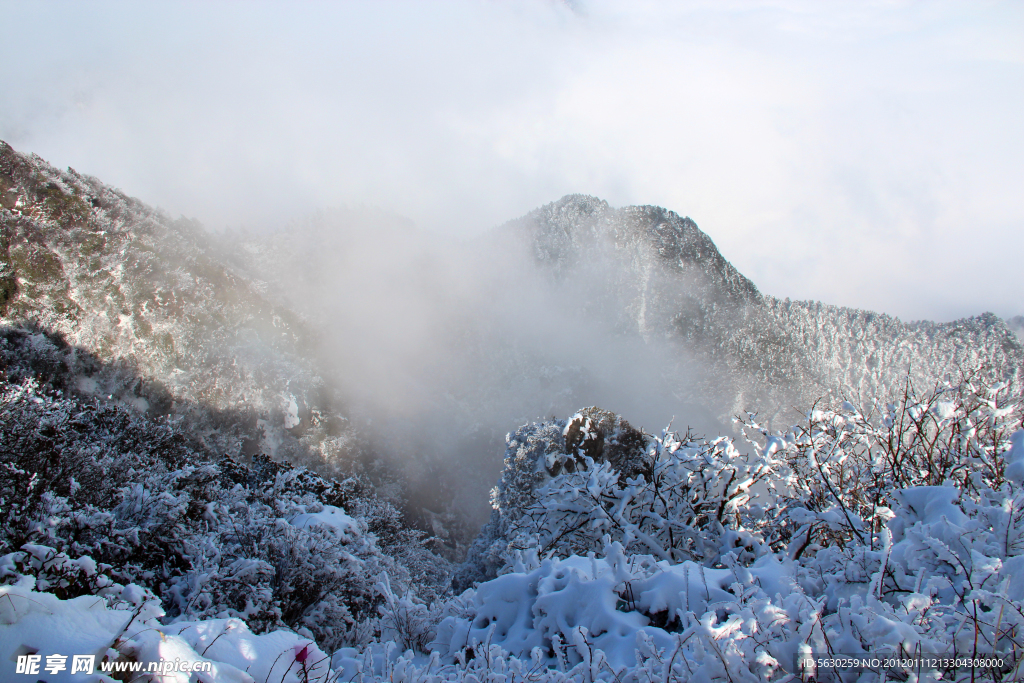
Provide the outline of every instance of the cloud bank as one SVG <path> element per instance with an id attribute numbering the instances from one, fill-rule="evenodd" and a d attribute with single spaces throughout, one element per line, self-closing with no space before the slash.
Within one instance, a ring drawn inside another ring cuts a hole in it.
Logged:
<path id="1" fill-rule="evenodd" d="M 374 205 L 408 216 L 423 229 L 470 236 L 572 191 L 599 195 L 614 204 L 655 203 L 692 216 L 732 262 L 769 294 L 875 309 L 909 318 L 949 319 L 990 309 L 1004 316 L 1022 313 L 1013 255 L 1024 252 L 1023 133 L 1018 121 L 1024 100 L 1024 6 L 1018 3 L 608 2 L 463 2 L 236 3 L 2 3 L 8 31 L 0 47 L 0 138 L 60 165 L 70 165 L 171 211 L 197 217 L 212 228 L 243 225 L 264 231 L 320 207 Z"/>
<path id="2" fill-rule="evenodd" d="M 245 269 L 274 278 L 267 287 L 303 316 L 314 333 L 309 350 L 330 385 L 344 398 L 344 414 L 372 444 L 372 452 L 402 471 L 414 507 L 457 510 L 480 524 L 489 516 L 488 493 L 501 470 L 505 435 L 520 426 L 540 419 L 571 416 L 576 410 L 593 404 L 614 410 L 654 434 L 670 423 L 707 435 L 728 432 L 729 384 L 713 397 L 704 388 L 708 379 L 684 344 L 659 334 L 643 339 L 627 310 L 637 291 L 607 284 L 627 278 L 634 254 L 596 247 L 587 251 L 587 258 L 558 274 L 551 264 L 536 261 L 532 232 L 508 227 L 479 239 L 465 240 L 428 234 L 391 215 L 375 211 L 337 210 L 320 213 L 264 240 L 243 242 L 239 253 Z"/>

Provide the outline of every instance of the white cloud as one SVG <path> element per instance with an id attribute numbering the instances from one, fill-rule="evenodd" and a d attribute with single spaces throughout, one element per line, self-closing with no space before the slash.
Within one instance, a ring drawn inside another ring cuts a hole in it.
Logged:
<path id="1" fill-rule="evenodd" d="M 768 293 L 866 307 L 910 317 L 950 318 L 990 309 L 1006 316 L 1022 312 L 1010 262 L 1024 250 L 1021 106 L 1024 102 L 1024 7 L 1018 3 L 578 2 L 575 12 L 556 2 L 465 2 L 82 4 L 8 3 L 1 8 L 11 27 L 0 47 L 0 136 L 19 148 L 102 178 L 168 210 L 197 216 L 211 225 L 275 225 L 321 206 L 368 202 L 401 211 L 425 227 L 460 232 L 485 229 L 571 191 L 598 194 L 615 204 L 656 203 L 693 217 L 736 265 Z"/>

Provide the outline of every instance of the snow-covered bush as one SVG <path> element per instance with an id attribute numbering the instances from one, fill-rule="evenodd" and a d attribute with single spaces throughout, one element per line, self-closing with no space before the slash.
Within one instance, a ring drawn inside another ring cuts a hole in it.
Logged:
<path id="1" fill-rule="evenodd" d="M 463 588 L 496 575 L 512 551 L 531 549 L 540 556 L 582 554 L 602 550 L 607 538 L 623 544 L 629 552 L 642 553 L 675 562 L 690 559 L 715 565 L 725 553 L 734 552 L 743 563 L 749 563 L 765 552 L 759 529 L 767 518 L 760 507 L 748 506 L 752 489 L 772 486 L 775 461 L 770 455 L 749 455 L 739 452 L 728 437 L 707 441 L 665 430 L 660 437 L 635 431 L 629 436 L 632 458 L 607 457 L 608 446 L 579 447 L 602 442 L 598 431 L 579 430 L 574 440 L 567 439 L 578 423 L 589 427 L 591 419 L 583 411 L 566 422 L 554 421 L 522 427 L 508 439 L 503 479 L 491 496 L 495 514 L 472 548 L 456 579 Z"/>
<path id="2" fill-rule="evenodd" d="M 774 433 L 760 427 L 752 414 L 742 421 L 748 455 L 724 438 L 701 442 L 669 432 L 646 438 L 654 462 L 650 477 L 624 478 L 608 464 L 585 459 L 583 466 L 551 476 L 544 458 L 560 452 L 557 423 L 529 426 L 510 437 L 505 476 L 494 497 L 496 511 L 461 576 L 484 576 L 462 598 L 462 611 L 430 626 L 439 667 L 453 666 L 452 680 L 469 680 L 472 658 L 485 656 L 507 670 L 515 662 L 553 668 L 577 680 L 786 680 L 790 679 L 882 681 L 880 670 L 815 669 L 806 657 L 845 654 L 924 654 L 963 657 L 997 654 L 1004 666 L 984 673 L 986 680 L 1020 680 L 1024 636 L 1024 405 L 1003 386 L 965 379 L 919 394 L 908 384 L 898 399 L 861 410 L 849 403 L 827 410 L 816 406 L 806 414 L 807 423 Z M 971 680 L 980 670 L 921 670 L 919 680 Z M 517 496 L 502 489 L 515 481 L 531 482 Z M 884 675 L 906 678 L 898 667 Z"/>
<path id="3" fill-rule="evenodd" d="M 862 410 L 847 402 L 839 410 L 811 410 L 806 423 L 784 433 L 768 434 L 749 418 L 745 428 L 759 430 L 764 438 L 755 443 L 758 452 L 787 460 L 791 468 L 779 518 L 778 543 L 801 567 L 800 582 L 806 592 L 825 601 L 827 623 L 836 630 L 830 640 L 839 652 L 915 651 L 967 654 L 999 652 L 1010 655 L 1021 650 L 1024 627 L 1024 495 L 1016 468 L 1024 440 L 1021 397 L 1007 395 L 1006 386 L 967 380 L 943 383 L 921 395 L 908 385 L 896 401 Z"/>
<path id="4" fill-rule="evenodd" d="M 20 551 L 0 556 L 0 581 L 20 582 L 26 579 L 34 590 L 51 593 L 62 599 L 68 599 L 86 595 L 101 596 L 110 604 L 120 604 L 125 587 L 112 579 L 110 575 L 111 566 L 97 563 L 89 556 L 73 558 L 50 547 L 26 543 Z M 158 600 L 151 591 L 135 586 L 132 590 L 152 601 Z"/>
<path id="5" fill-rule="evenodd" d="M 407 528 L 398 509 L 376 496 L 370 483 L 355 477 L 334 480 L 257 455 L 249 465 L 222 456 L 176 418 L 151 416 L 121 402 L 80 394 L 63 379 L 68 371 L 42 357 L 40 374 L 31 373 L 30 336 L 20 335 L 17 362 L 8 362 L 8 381 L 0 381 L 0 558 L 0 583 L 16 583 L 27 576 L 36 588 L 66 598 L 102 594 L 111 585 L 137 584 L 159 596 L 169 619 L 242 618 L 255 633 L 287 627 L 305 634 L 329 649 L 365 642 L 377 632 L 382 597 L 374 585 L 384 572 L 399 591 L 417 590 L 429 600 L 444 593 L 450 565 L 425 547 L 421 533 Z M 43 335 L 38 344 L 45 353 L 54 345 Z"/>
<path id="6" fill-rule="evenodd" d="M 702 442 L 667 431 L 660 437 L 649 437 L 648 455 L 653 463 L 650 471 L 629 479 L 607 462 L 598 464 L 588 457 L 583 467 L 555 478 L 538 490 L 537 497 L 507 524 L 510 549 L 532 549 L 541 555 L 565 556 L 600 551 L 606 536 L 624 545 L 629 552 L 651 555 L 672 562 L 694 560 L 715 566 L 726 553 L 733 552 L 745 564 L 763 555 L 763 543 L 755 530 L 763 516 L 752 515 L 747 505 L 751 489 L 768 481 L 773 472 L 772 459 L 741 454 L 727 437 Z"/>
<path id="7" fill-rule="evenodd" d="M 894 402 L 858 407 L 847 401 L 834 411 L 814 407 L 806 414 L 806 422 L 774 435 L 759 425 L 752 413 L 743 422 L 744 433 L 761 437 L 759 442 L 749 441 L 760 456 L 786 460 L 790 471 L 785 483 L 784 506 L 789 510 L 780 520 L 778 540 L 787 543 L 796 557 L 817 540 L 829 540 L 829 545 L 843 544 L 852 539 L 870 546 L 891 513 L 887 506 L 897 502 L 891 495 L 896 491 L 922 486 L 949 487 L 974 499 L 991 489 L 999 490 L 1006 480 L 1007 461 L 1002 456 L 1009 447 L 1011 434 L 1021 427 L 1024 406 L 1019 396 L 1009 396 L 1007 384 L 999 383 L 989 385 L 974 378 L 943 382 L 923 395 L 908 383 Z"/>
<path id="8" fill-rule="evenodd" d="M 478 586 L 470 595 L 470 616 L 445 618 L 438 629 L 434 646 L 450 660 L 495 645 L 519 657 L 537 656 L 547 665 L 565 667 L 588 661 L 597 670 L 606 665 L 619 674 L 635 666 L 637 648 L 648 656 L 675 649 L 679 643 L 689 662 L 715 657 L 704 640 L 718 641 L 726 634 L 735 642 L 723 643 L 769 671 L 779 668 L 778 657 L 792 671 L 798 643 L 810 635 L 809 629 L 800 630 L 801 625 L 813 620 L 820 608 L 796 587 L 794 563 L 766 556 L 746 569 L 735 563 L 731 568 L 713 569 L 691 561 L 673 563 L 648 555 L 626 555 L 618 542 L 607 545 L 600 556 L 552 558 L 530 564 L 516 563 L 515 570 Z M 780 605 L 772 605 L 771 596 L 788 596 Z M 763 649 L 768 635 L 773 642 L 770 651 Z M 750 617 L 764 626 L 743 622 Z M 722 662 L 715 662 L 709 669 L 716 671 Z"/>

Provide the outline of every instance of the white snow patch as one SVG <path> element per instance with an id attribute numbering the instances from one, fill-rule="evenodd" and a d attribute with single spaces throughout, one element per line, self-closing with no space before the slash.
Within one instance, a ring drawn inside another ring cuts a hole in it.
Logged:
<path id="1" fill-rule="evenodd" d="M 335 530 L 342 535 L 358 534 L 359 530 L 358 522 L 342 509 L 334 506 L 325 505 L 322 510 L 315 512 L 305 512 L 291 517 L 288 521 L 294 526 L 300 528 L 306 528 L 317 526 Z"/>
<path id="2" fill-rule="evenodd" d="M 1019 430 L 1011 436 L 1011 449 L 1004 455 L 1006 462 L 1005 477 L 1010 481 L 1020 486 L 1024 485 L 1024 430 Z"/>
<path id="3" fill-rule="evenodd" d="M 289 429 L 294 428 L 302 422 L 298 416 L 298 407 L 296 399 L 294 395 L 289 394 L 281 397 L 282 401 L 282 406 L 285 413 L 284 418 L 284 428 Z"/>
<path id="4" fill-rule="evenodd" d="M 161 625 L 157 618 L 164 614 L 155 601 L 145 602 L 145 592 L 134 585 L 124 588 L 120 598 L 130 600 L 122 606 L 111 608 L 103 597 L 89 595 L 63 601 L 52 594 L 33 591 L 31 579 L 14 586 L 0 586 L 0 663 L 11 671 L 19 655 L 37 654 L 42 656 L 38 677 L 48 683 L 92 683 L 101 679 L 99 664 L 106 657 L 108 661 L 125 656 L 148 667 L 150 662 L 173 660 L 191 663 L 211 662 L 211 669 L 205 673 L 168 672 L 156 678 L 164 683 L 190 683 L 194 681 L 214 681 L 218 683 L 248 683 L 271 681 L 286 683 L 327 683 L 332 677 L 329 658 L 310 639 L 282 630 L 255 636 L 240 619 L 217 619 Z M 71 655 L 95 655 L 95 672 L 71 674 Z M 67 655 L 66 669 L 51 675 L 45 669 L 47 655 Z M 130 604 L 132 598 L 138 598 L 137 604 Z"/>

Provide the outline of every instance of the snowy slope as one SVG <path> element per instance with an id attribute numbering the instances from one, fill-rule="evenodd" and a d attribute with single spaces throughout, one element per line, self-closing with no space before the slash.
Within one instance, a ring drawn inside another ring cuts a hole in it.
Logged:
<path id="1" fill-rule="evenodd" d="M 754 409 L 770 424 L 786 425 L 797 416 L 792 407 L 845 399 L 861 400 L 887 395 L 910 380 L 922 389 L 948 374 L 977 373 L 1018 384 L 1024 361 L 1024 348 L 1004 322 L 989 314 L 951 323 L 905 322 L 886 314 L 768 297 L 731 265 L 693 221 L 656 206 L 614 208 L 594 197 L 570 195 L 468 241 L 425 234 L 399 217 L 363 209 L 324 211 L 269 235 L 240 240 L 230 256 L 232 266 L 251 279 L 265 280 L 267 297 L 298 312 L 311 328 L 319 330 L 318 367 L 343 393 L 354 414 L 373 419 L 366 435 L 378 452 L 407 472 L 418 505 L 444 515 L 450 512 L 482 522 L 488 512 L 481 504 L 499 471 L 503 436 L 523 423 L 545 416 L 566 416 L 581 405 L 613 406 L 639 426 L 658 427 L 673 418 L 704 433 L 726 433 L 734 416 Z"/>
<path id="2" fill-rule="evenodd" d="M 209 662 L 209 671 L 141 680 L 280 681 L 620 683 L 941 680 L 1021 681 L 1024 622 L 1024 398 L 1020 393 L 1021 345 L 1012 327 L 991 314 L 947 324 L 909 323 L 875 313 L 764 297 L 691 221 L 659 207 L 613 208 L 595 198 L 572 195 L 506 225 L 465 248 L 439 243 L 430 251 L 401 219 L 358 216 L 344 232 L 316 220 L 262 240 L 226 243 L 73 171 L 63 172 L 2 145 L 0 159 L 0 668 L 4 681 L 34 656 L 94 654 L 97 662 Z M 452 582 L 450 563 L 432 553 L 374 479 L 324 476 L 269 459 L 306 459 L 347 472 L 363 444 L 338 410 L 341 397 L 396 403 L 376 443 L 420 467 L 411 502 L 441 537 L 454 518 L 432 505 L 456 495 L 476 496 L 492 515 Z M 653 435 L 612 412 L 572 405 L 598 387 L 620 397 L 703 401 L 718 418 L 740 412 L 736 430 L 709 439 L 669 428 Z M 999 664 L 907 672 L 902 665 L 843 671 L 808 656 L 922 653 L 998 657 Z M 491 437 L 508 420 L 522 426 L 507 435 L 503 462 L 489 468 Z M 353 384 L 385 376 L 361 395 L 333 391 L 339 378 Z M 109 680 L 59 669 L 39 680 Z M 340 325 L 327 293 L 348 304 Z M 377 351 L 329 365 L 330 356 Z M 381 358 L 383 375 L 361 372 Z"/>
<path id="3" fill-rule="evenodd" d="M 591 306 L 617 318 L 620 326 L 646 339 L 667 340 L 682 354 L 694 354 L 704 372 L 705 395 L 717 399 L 716 410 L 727 417 L 747 410 L 807 403 L 823 397 L 868 398 L 902 385 L 907 380 L 928 385 L 950 373 L 982 371 L 1001 380 L 1019 382 L 1024 371 L 1024 346 L 1006 322 L 989 313 L 949 323 L 905 322 L 888 315 L 812 302 L 782 300 L 763 295 L 723 257 L 710 239 L 690 220 L 660 207 L 638 206 L 615 208 L 594 197 L 571 194 L 502 227 L 521 236 L 531 245 L 536 260 L 561 279 L 578 281 Z M 595 278 L 594 270 L 608 274 L 604 279 Z"/>
<path id="4" fill-rule="evenodd" d="M 101 395 L 110 395 L 157 415 L 190 406 L 198 429 L 224 441 L 221 447 L 246 455 L 261 452 L 320 465 L 324 459 L 343 469 L 358 455 L 358 441 L 319 374 L 304 356 L 311 334 L 287 308 L 270 302 L 261 285 L 234 272 L 201 227 L 183 218 L 175 220 L 90 177 L 53 168 L 37 157 L 21 154 L 0 141 L 0 325 L 35 325 L 102 359 L 110 369 L 102 378 L 87 367 L 80 368 L 80 388 Z M 228 426 L 219 422 L 228 412 L 242 415 Z M 121 366 L 135 384 L 126 385 L 115 370 Z"/>

